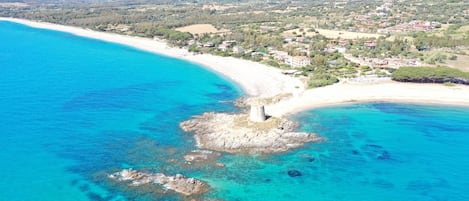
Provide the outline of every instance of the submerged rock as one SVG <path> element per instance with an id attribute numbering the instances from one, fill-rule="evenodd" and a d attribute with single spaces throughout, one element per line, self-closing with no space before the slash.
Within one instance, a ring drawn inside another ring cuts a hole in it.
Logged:
<path id="1" fill-rule="evenodd" d="M 371 148 L 378 149 L 382 149 L 383 147 L 379 145 L 371 144 L 367 144 L 366 146 Z"/>
<path id="2" fill-rule="evenodd" d="M 192 178 L 188 178 L 180 174 L 176 174 L 175 176 L 167 176 L 161 173 L 157 173 L 155 174 L 138 172 L 134 170 L 130 169 L 124 169 L 124 170 L 111 174 L 108 177 L 114 180 L 124 182 L 130 182 L 129 186 L 138 186 L 146 184 L 157 184 L 161 185 L 166 188 L 187 196 L 201 194 L 205 193 L 209 190 L 209 186 L 203 182 L 199 180 Z"/>
<path id="3" fill-rule="evenodd" d="M 192 150 L 190 153 L 185 155 L 184 158 L 187 162 L 206 162 L 213 161 L 217 158 L 221 156 L 222 155 L 218 152 L 213 151 L 209 150 Z"/>
<path id="4" fill-rule="evenodd" d="M 195 133 L 194 137 L 199 148 L 232 153 L 276 153 L 285 151 L 302 146 L 306 142 L 320 141 L 321 139 L 314 134 L 293 131 L 298 126 L 294 122 L 283 119 L 271 118 L 263 122 L 252 122 L 247 115 L 239 114 L 211 113 L 204 113 L 203 115 L 197 116 L 193 119 L 181 123 L 180 126 L 184 131 Z"/>
<path id="5" fill-rule="evenodd" d="M 221 155 L 221 153 L 219 152 L 208 150 L 192 150 L 184 156 L 185 163 L 190 165 L 193 167 L 203 167 L 207 165 L 218 168 L 224 168 L 225 164 L 216 161 Z"/>
<path id="6" fill-rule="evenodd" d="M 300 171 L 296 170 L 290 170 L 287 172 L 290 177 L 297 177 L 302 176 L 302 173 Z"/>

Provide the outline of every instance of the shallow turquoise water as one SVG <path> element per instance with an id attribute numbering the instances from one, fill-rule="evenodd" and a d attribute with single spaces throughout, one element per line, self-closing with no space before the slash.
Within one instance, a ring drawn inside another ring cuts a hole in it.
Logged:
<path id="1" fill-rule="evenodd" d="M 13 23 L 0 22 L 0 116 L 1 134 L 0 171 L 4 177 L 0 181 L 0 200 L 85 200 L 119 196 L 121 192 L 114 192 L 95 178 L 99 172 L 124 167 L 134 167 L 159 168 L 162 160 L 177 146 L 177 153 L 182 154 L 184 150 L 193 148 L 192 136 L 181 133 L 177 123 L 205 111 L 235 110 L 232 105 L 224 102 L 239 97 L 241 92 L 237 87 L 215 74 L 197 66 L 180 60 L 171 59 L 122 46 L 74 36 L 69 34 L 45 30 L 34 29 Z M 174 168 L 173 172 L 183 171 Z"/>
<path id="2" fill-rule="evenodd" d="M 292 117 L 302 123 L 301 130 L 319 133 L 328 140 L 321 143 L 309 144 L 304 147 L 281 155 L 259 156 L 224 155 L 219 161 L 225 163 L 228 168 L 192 167 L 182 163 L 182 154 L 194 148 L 191 135 L 179 131 L 178 122 L 206 111 L 237 111 L 227 100 L 234 100 L 242 94 L 237 87 L 216 74 L 186 62 L 151 54 L 126 47 L 52 31 L 34 29 L 12 23 L 0 22 L 0 173 L 0 200 L 180 200 L 184 198 L 163 193 L 157 187 L 131 188 L 118 185 L 105 178 L 106 174 L 121 168 L 132 168 L 171 174 L 180 173 L 200 178 L 215 188 L 205 197 L 229 200 L 388 200 L 468 200 L 469 176 L 466 171 L 469 166 L 469 108 L 380 103 L 362 104 L 323 108 L 301 113 Z M 299 170 L 303 176 L 292 178 L 286 173 L 290 170 Z"/>
<path id="3" fill-rule="evenodd" d="M 410 200 L 426 201 L 443 200 L 469 200 L 469 176 L 467 172 L 469 165 L 469 108 L 459 107 L 380 103 L 369 103 L 352 105 L 322 108 L 300 113 L 292 117 L 302 123 L 301 130 L 320 133 L 327 140 L 322 143 L 309 144 L 303 148 L 285 154 L 267 157 L 258 157 L 259 160 L 247 160 L 233 157 L 231 167 L 242 169 L 246 172 L 233 177 L 240 182 L 229 182 L 229 187 L 223 188 L 232 200 L 316 200 L 320 201 L 381 200 L 387 201 Z M 301 177 L 290 177 L 286 174 L 288 170 L 297 170 L 303 173 Z M 244 181 L 250 185 L 243 185 Z"/>

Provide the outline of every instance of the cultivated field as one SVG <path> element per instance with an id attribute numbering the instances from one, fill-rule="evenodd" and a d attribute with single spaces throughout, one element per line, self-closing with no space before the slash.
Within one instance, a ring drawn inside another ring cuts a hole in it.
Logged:
<path id="1" fill-rule="evenodd" d="M 213 25 L 209 24 L 193 24 L 195 25 L 184 26 L 186 27 L 182 27 L 175 29 L 178 31 L 184 32 L 188 32 L 192 34 L 196 34 L 213 33 L 221 33 L 228 32 L 228 30 L 222 29 L 220 30 L 214 27 Z"/>

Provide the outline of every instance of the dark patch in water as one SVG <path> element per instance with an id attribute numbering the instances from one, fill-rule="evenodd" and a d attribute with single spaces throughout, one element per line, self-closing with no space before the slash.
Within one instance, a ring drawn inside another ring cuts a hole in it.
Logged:
<path id="1" fill-rule="evenodd" d="M 382 149 L 383 147 L 379 145 L 372 144 L 368 144 L 365 146 L 375 149 Z"/>
<path id="2" fill-rule="evenodd" d="M 407 185 L 407 189 L 413 191 L 430 191 L 432 190 L 432 186 L 430 182 L 422 180 L 413 180 L 415 181 L 410 181 Z"/>
<path id="3" fill-rule="evenodd" d="M 215 84 L 218 90 L 218 92 L 214 93 L 209 93 L 205 94 L 205 96 L 211 99 L 217 100 L 222 101 L 220 100 L 233 99 L 235 98 L 237 94 L 230 86 L 223 84 Z"/>
<path id="4" fill-rule="evenodd" d="M 399 114 L 415 114 L 417 113 L 415 109 L 413 109 L 407 105 L 402 105 L 391 103 L 373 103 L 372 106 L 380 111 L 384 113 Z"/>
<path id="5" fill-rule="evenodd" d="M 70 183 L 71 186 L 73 186 L 77 185 L 79 181 L 77 179 L 73 179 Z"/>
<path id="6" fill-rule="evenodd" d="M 79 189 L 82 191 L 88 191 L 89 189 L 89 185 L 85 184 L 81 185 L 80 184 Z"/>
<path id="7" fill-rule="evenodd" d="M 435 188 L 447 188 L 449 184 L 448 184 L 447 180 L 446 180 L 442 178 L 435 178 L 437 179 L 421 180 L 415 180 L 408 182 L 406 190 L 407 189 L 408 190 L 415 191 L 423 193 L 431 192 L 435 190 Z"/>
<path id="8" fill-rule="evenodd" d="M 352 154 L 357 155 L 359 155 L 359 151 L 355 150 L 352 150 Z"/>
<path id="9" fill-rule="evenodd" d="M 287 172 L 290 177 L 297 177 L 302 176 L 302 173 L 300 171 L 296 170 L 290 170 Z"/>
<path id="10" fill-rule="evenodd" d="M 90 200 L 97 201 L 108 201 L 113 199 L 114 198 L 110 196 L 104 197 L 103 197 L 100 195 L 96 193 L 90 192 L 86 194 L 88 195 L 87 196 Z"/>
<path id="11" fill-rule="evenodd" d="M 390 154 L 388 153 L 390 152 L 384 151 L 379 155 L 378 154 L 377 159 L 380 160 L 390 160 L 391 158 Z"/>
<path id="12" fill-rule="evenodd" d="M 384 147 L 380 145 L 374 144 L 367 144 L 363 146 L 361 151 L 370 157 L 376 158 L 378 160 L 391 160 L 391 154 L 386 150 L 384 150 Z M 356 155 L 359 154 L 359 151 L 355 150 L 353 150 L 352 153 Z"/>

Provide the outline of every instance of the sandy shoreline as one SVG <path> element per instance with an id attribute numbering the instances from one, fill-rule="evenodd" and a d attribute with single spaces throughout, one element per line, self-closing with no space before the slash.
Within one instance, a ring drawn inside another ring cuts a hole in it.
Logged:
<path id="1" fill-rule="evenodd" d="M 292 98 L 270 105 L 266 106 L 266 113 L 278 117 L 317 107 L 347 103 L 379 101 L 419 103 L 463 105 L 469 106 L 469 86 L 458 85 L 450 87 L 439 84 L 420 84 L 385 81 L 374 83 L 364 83 L 344 82 L 326 87 L 304 90 L 302 82 L 298 79 L 281 74 L 281 70 L 254 62 L 228 57 L 222 57 L 205 54 L 201 55 L 193 55 L 182 49 L 168 47 L 164 42 L 143 38 L 94 31 L 80 28 L 19 19 L 5 18 L 0 18 L 1 20 L 14 22 L 37 28 L 47 29 L 65 32 L 80 36 L 116 43 L 129 46 L 146 51 L 180 59 L 199 64 L 228 78 L 240 85 L 247 94 L 254 97 L 258 96 L 267 97 L 279 94 L 290 93 L 294 94 Z"/>
<path id="2" fill-rule="evenodd" d="M 267 106 L 266 111 L 273 116 L 282 116 L 296 113 L 304 110 L 327 106 L 358 103 L 365 102 L 389 102 L 412 103 L 434 104 L 453 105 L 469 106 L 469 86 L 460 85 L 450 86 L 445 86 L 442 84 L 428 84 L 408 83 L 396 82 L 391 80 L 374 83 L 340 83 L 320 88 L 306 90 L 303 94 L 285 101 L 272 105 Z"/>
<path id="3" fill-rule="evenodd" d="M 208 69 L 218 73 L 237 83 L 249 96 L 257 96 L 268 97 L 283 93 L 291 93 L 303 90 L 301 82 L 294 78 L 281 74 L 281 70 L 261 64 L 245 60 L 228 57 L 222 57 L 205 54 L 194 55 L 183 49 L 169 47 L 163 42 L 146 38 L 128 36 L 111 33 L 100 32 L 81 28 L 41 22 L 36 22 L 27 20 L 11 18 L 4 18 L 0 17 L 0 21 L 8 21 L 18 23 L 36 28 L 54 30 L 73 34 L 79 36 L 125 45 L 138 49 L 170 57 L 181 59 L 204 66 Z"/>

